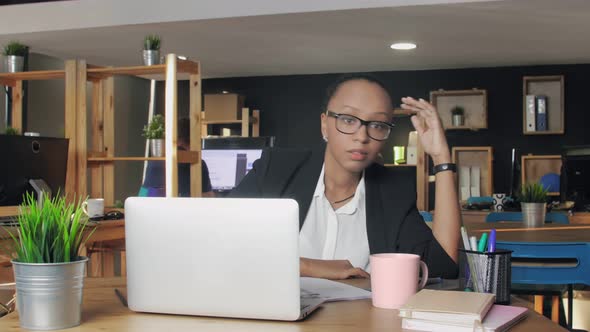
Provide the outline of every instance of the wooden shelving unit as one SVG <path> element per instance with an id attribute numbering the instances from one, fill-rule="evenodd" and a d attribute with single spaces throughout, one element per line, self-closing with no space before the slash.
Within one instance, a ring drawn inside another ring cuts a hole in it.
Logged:
<path id="1" fill-rule="evenodd" d="M 437 109 L 439 113 L 443 127 L 447 130 L 474 130 L 485 129 L 488 127 L 487 120 L 487 91 L 482 89 L 460 90 L 441 90 L 430 92 L 430 101 Z M 464 118 L 464 126 L 452 126 L 452 120 L 451 109 L 458 105 L 465 109 Z"/>
<path id="2" fill-rule="evenodd" d="M 80 198 L 88 195 L 87 175 L 89 170 L 91 185 L 90 197 L 105 197 L 105 205 L 110 206 L 114 205 L 114 161 L 131 161 L 162 160 L 166 162 L 167 196 L 177 196 L 177 167 L 170 167 L 178 162 L 191 164 L 191 196 L 201 196 L 201 164 L 200 157 L 201 143 L 201 87 L 200 66 L 198 62 L 177 59 L 176 55 L 168 54 L 165 64 L 149 66 L 115 67 L 98 67 L 89 65 L 83 60 L 66 60 L 64 70 L 34 71 L 14 73 L 0 73 L 0 84 L 12 87 L 13 106 L 13 121 L 12 126 L 22 132 L 22 80 L 40 80 L 63 79 L 65 86 L 65 137 L 69 139 L 69 148 L 65 192 L 74 193 Z M 119 75 L 129 75 L 166 81 L 165 103 L 166 135 L 166 157 L 162 158 L 119 156 L 115 156 L 114 115 L 114 102 L 115 94 L 113 77 Z M 177 80 L 190 79 L 190 100 L 191 146 L 190 151 L 178 151 L 173 144 L 176 140 L 177 96 Z M 86 82 L 92 82 L 91 120 L 87 119 L 86 110 Z M 88 148 L 86 125 L 91 121 L 92 141 Z"/>
<path id="3" fill-rule="evenodd" d="M 86 80 L 92 83 L 92 137 L 91 152 L 86 153 L 85 162 L 89 164 L 91 184 L 91 197 L 105 197 L 105 205 L 112 205 L 114 201 L 114 161 L 166 161 L 166 196 L 171 197 L 178 195 L 178 177 L 176 164 L 181 163 L 190 163 L 191 183 L 191 196 L 201 196 L 201 160 L 200 156 L 201 146 L 201 82 L 199 66 L 197 62 L 177 59 L 176 55 L 170 53 L 166 59 L 166 64 L 150 66 L 118 67 L 99 67 L 87 68 Z M 114 149 L 114 117 L 113 100 L 114 96 L 113 77 L 118 75 L 129 75 L 158 80 L 165 80 L 165 145 L 166 156 L 161 158 L 150 157 L 116 156 Z M 190 79 L 190 151 L 178 151 L 175 145 L 177 133 L 177 82 L 181 79 Z M 79 177 L 85 177 L 83 170 L 79 170 Z"/>
<path id="4" fill-rule="evenodd" d="M 565 100 L 564 89 L 564 75 L 559 75 L 555 76 L 527 76 L 523 77 L 523 135 L 555 135 L 564 134 L 565 130 L 565 111 L 564 104 Z M 526 120 L 527 111 L 526 98 L 528 94 L 533 95 L 543 95 L 547 97 L 547 124 L 548 126 L 546 131 L 527 131 Z"/>
<path id="5" fill-rule="evenodd" d="M 417 144 L 417 160 L 416 165 L 410 164 L 403 164 L 399 165 L 393 164 L 384 164 L 385 167 L 416 167 L 416 179 L 417 201 L 417 209 L 424 211 L 430 211 L 428 196 L 429 188 L 428 184 L 429 180 L 428 157 L 422 148 L 420 144 Z M 414 115 L 415 112 L 399 108 L 393 110 L 393 117 L 405 117 Z"/>
<path id="6" fill-rule="evenodd" d="M 119 156 L 115 157 L 107 157 L 105 153 L 100 154 L 89 154 L 87 160 L 89 163 L 94 162 L 104 162 L 127 161 L 164 161 L 167 159 L 164 157 L 123 157 Z M 196 151 L 182 151 L 177 151 L 178 159 L 178 163 L 190 163 L 188 164 L 196 163 L 199 158 L 200 154 Z"/>
<path id="7" fill-rule="evenodd" d="M 251 115 L 249 108 L 242 108 L 241 119 L 231 120 L 224 120 L 206 121 L 206 112 L 202 112 L 201 121 L 202 127 L 201 132 L 203 137 L 207 137 L 208 133 L 208 125 L 224 125 L 241 124 L 241 137 L 259 137 L 260 115 L 260 110 L 253 110 Z M 250 126 L 252 129 L 250 132 Z"/>
<path id="8" fill-rule="evenodd" d="M 543 175 L 550 173 L 561 174 L 562 158 L 560 155 L 523 155 L 521 158 L 521 184 L 530 183 L 538 183 Z M 560 191 L 547 193 L 550 196 L 560 196 Z"/>
<path id="9" fill-rule="evenodd" d="M 452 161 L 457 164 L 457 185 L 459 197 L 461 197 L 461 191 L 459 177 L 460 167 L 465 166 L 471 167 L 476 166 L 480 168 L 480 196 L 492 196 L 493 192 L 493 158 L 492 147 L 482 146 L 484 147 L 452 147 Z"/>
<path id="10" fill-rule="evenodd" d="M 35 71 L 11 73 L 0 73 L 0 85 L 8 86 L 12 88 L 12 121 L 11 126 L 21 132 L 23 128 L 22 118 L 23 120 L 22 111 L 22 82 L 29 80 L 41 80 L 60 79 L 64 79 L 66 75 L 65 70 L 50 70 L 46 71 Z M 66 92 L 66 98 L 67 96 L 67 90 Z"/>

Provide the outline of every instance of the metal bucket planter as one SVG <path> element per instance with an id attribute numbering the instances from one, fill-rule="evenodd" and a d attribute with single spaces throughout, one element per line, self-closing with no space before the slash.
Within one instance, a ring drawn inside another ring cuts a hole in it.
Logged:
<path id="1" fill-rule="evenodd" d="M 463 126 L 464 124 L 464 116 L 461 114 L 453 114 L 452 117 L 452 125 L 455 127 Z"/>
<path id="2" fill-rule="evenodd" d="M 164 139 L 150 139 L 150 143 L 151 155 L 153 157 L 163 157 L 165 153 L 165 148 Z"/>
<path id="3" fill-rule="evenodd" d="M 12 262 L 15 276 L 17 297 L 17 307 L 21 327 L 33 330 L 46 330 L 63 329 L 78 326 L 81 320 L 82 293 L 87 257 L 80 257 L 77 261 L 66 263 L 50 263 L 44 264 Z"/>
<path id="4" fill-rule="evenodd" d="M 24 56 L 7 55 L 4 60 L 5 64 L 6 71 L 10 73 L 21 72 L 24 70 Z"/>
<path id="5" fill-rule="evenodd" d="M 523 216 L 523 221 L 526 227 L 540 227 L 544 225 L 546 212 L 546 203 L 521 203 L 521 207 Z"/>
<path id="6" fill-rule="evenodd" d="M 143 50 L 143 61 L 145 66 L 148 66 L 160 64 L 160 54 L 159 50 Z"/>

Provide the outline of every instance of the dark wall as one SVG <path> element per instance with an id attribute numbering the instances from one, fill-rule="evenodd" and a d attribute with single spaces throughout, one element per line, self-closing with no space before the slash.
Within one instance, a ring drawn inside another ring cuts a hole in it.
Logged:
<path id="1" fill-rule="evenodd" d="M 373 73 L 386 83 L 397 107 L 402 96 L 429 99 L 429 92 L 438 89 L 452 90 L 477 88 L 488 90 L 488 129 L 477 131 L 448 131 L 447 136 L 450 146 L 494 146 L 494 190 L 499 193 L 508 191 L 511 149 L 516 146 L 521 154 L 559 154 L 561 146 L 590 144 L 590 138 L 587 96 L 590 85 L 590 64 L 578 65 L 564 65 L 513 67 L 384 72 Z M 261 135 L 272 135 L 277 137 L 277 146 L 304 147 L 322 143 L 319 126 L 319 117 L 326 87 L 340 75 L 333 74 L 313 75 L 213 79 L 203 80 L 203 93 L 219 93 L 224 90 L 245 95 L 247 106 L 261 110 Z M 565 135 L 523 136 L 522 131 L 522 77 L 531 75 L 565 75 Z M 390 145 L 407 145 L 407 133 L 411 130 L 410 118 L 397 118 Z M 188 114 L 188 83 L 180 83 L 179 111 L 182 116 Z M 391 161 L 392 155 L 389 146 L 384 152 L 385 161 Z"/>

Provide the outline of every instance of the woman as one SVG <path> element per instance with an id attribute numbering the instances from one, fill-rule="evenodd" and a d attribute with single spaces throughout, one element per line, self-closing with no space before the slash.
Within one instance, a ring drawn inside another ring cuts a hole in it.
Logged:
<path id="1" fill-rule="evenodd" d="M 371 76 L 355 75 L 341 78 L 328 92 L 326 106 L 320 117 L 325 147 L 309 151 L 276 149 L 266 151 L 231 196 L 244 197 L 293 198 L 300 204 L 300 275 L 333 279 L 343 279 L 351 277 L 368 277 L 370 254 L 388 252 L 402 252 L 419 254 L 428 265 L 429 276 L 456 277 L 460 223 L 459 209 L 449 149 L 436 109 L 423 99 L 417 100 L 410 97 L 402 98 L 402 107 L 415 113 L 411 119 L 424 150 L 433 160 L 436 173 L 436 206 L 432 231 L 424 222 L 416 208 L 416 189 L 415 178 L 401 177 L 392 170 L 374 163 L 391 131 L 392 101 L 384 86 Z"/>

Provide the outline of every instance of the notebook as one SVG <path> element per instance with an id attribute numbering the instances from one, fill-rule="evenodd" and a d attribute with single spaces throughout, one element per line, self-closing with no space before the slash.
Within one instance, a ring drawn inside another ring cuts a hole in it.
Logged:
<path id="1" fill-rule="evenodd" d="M 323 299 L 326 302 L 345 301 L 352 300 L 367 299 L 371 298 L 371 292 L 360 288 L 348 285 L 343 283 L 325 279 L 318 278 L 300 277 L 301 292 L 303 296 L 314 297 Z"/>
<path id="2" fill-rule="evenodd" d="M 494 294 L 471 292 L 435 290 L 424 289 L 411 297 L 405 305 L 400 308 L 399 317 L 453 323 L 468 326 L 479 325 L 490 309 L 496 299 Z"/>
<path id="3" fill-rule="evenodd" d="M 493 305 L 483 321 L 482 326 L 475 326 L 475 330 L 473 326 L 465 326 L 458 324 L 446 323 L 417 319 L 404 318 L 402 321 L 402 328 L 421 331 L 446 332 L 501 332 L 506 331 L 510 328 L 515 325 L 526 317 L 527 308 L 511 306 L 497 305 Z"/>

